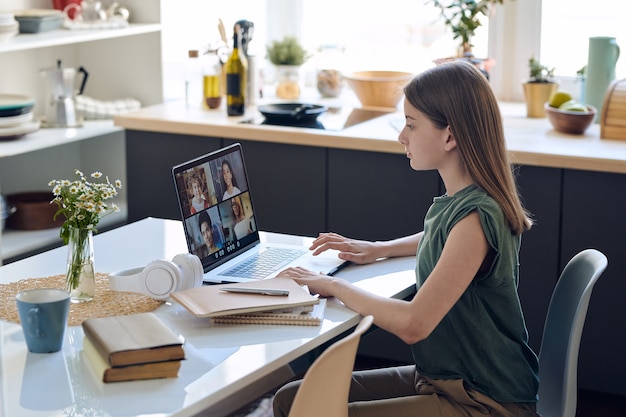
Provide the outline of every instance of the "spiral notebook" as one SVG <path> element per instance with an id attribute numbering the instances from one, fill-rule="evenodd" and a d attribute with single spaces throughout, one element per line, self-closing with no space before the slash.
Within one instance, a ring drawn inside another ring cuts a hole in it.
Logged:
<path id="1" fill-rule="evenodd" d="M 293 279 L 279 277 L 254 282 L 208 285 L 187 289 L 173 293 L 172 297 L 196 317 L 203 318 L 211 318 L 244 314 L 265 313 L 298 308 L 311 307 L 319 303 L 319 298 L 310 294 L 308 288 L 298 285 Z M 285 296 L 266 295 L 264 290 L 278 290 L 286 292 Z M 227 291 L 228 290 L 243 288 L 256 290 L 252 293 L 246 293 Z"/>
<path id="2" fill-rule="evenodd" d="M 217 323 L 232 324 L 250 324 L 273 325 L 288 325 L 311 326 L 316 326 L 320 325 L 324 317 L 324 313 L 326 305 L 326 299 L 320 299 L 318 304 L 311 307 L 298 307 L 290 309 L 283 309 L 275 311 L 233 315 L 214 317 L 213 321 Z"/>

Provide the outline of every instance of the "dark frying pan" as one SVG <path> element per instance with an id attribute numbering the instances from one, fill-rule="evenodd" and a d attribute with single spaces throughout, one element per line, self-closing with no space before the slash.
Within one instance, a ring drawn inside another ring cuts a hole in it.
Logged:
<path id="1" fill-rule="evenodd" d="M 259 106 L 258 110 L 266 119 L 267 123 L 293 125 L 293 124 L 314 122 L 319 115 L 327 111 L 327 107 L 320 105 L 301 103 L 278 103 Z"/>

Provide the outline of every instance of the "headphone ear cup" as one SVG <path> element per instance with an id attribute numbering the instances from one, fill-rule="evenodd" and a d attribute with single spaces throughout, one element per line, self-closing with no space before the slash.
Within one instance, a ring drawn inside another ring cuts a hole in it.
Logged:
<path id="1" fill-rule="evenodd" d="M 171 293 L 177 290 L 182 280 L 180 270 L 174 263 L 163 260 L 155 260 L 148 264 L 138 277 L 142 282 L 143 290 L 142 292 L 158 300 L 167 299 Z"/>
<path id="2" fill-rule="evenodd" d="M 204 272 L 202 264 L 199 258 L 195 255 L 188 253 L 183 253 L 175 256 L 172 261 L 175 264 L 180 268 L 181 276 L 177 290 L 180 291 L 201 286 Z"/>

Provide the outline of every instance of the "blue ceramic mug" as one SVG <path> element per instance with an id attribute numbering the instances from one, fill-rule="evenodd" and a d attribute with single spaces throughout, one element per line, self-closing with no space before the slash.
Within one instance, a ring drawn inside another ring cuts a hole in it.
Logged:
<path id="1" fill-rule="evenodd" d="M 17 307 L 27 346 L 29 351 L 35 353 L 49 353 L 59 351 L 62 347 L 68 315 L 70 299 L 70 293 L 64 290 L 51 288 L 38 288 L 19 292 L 16 296 Z"/>

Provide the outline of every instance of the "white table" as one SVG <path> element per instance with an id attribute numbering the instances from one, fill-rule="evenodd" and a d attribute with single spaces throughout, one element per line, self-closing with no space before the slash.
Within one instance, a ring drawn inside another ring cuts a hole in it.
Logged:
<path id="1" fill-rule="evenodd" d="M 288 363 L 355 326 L 361 317 L 335 300 L 329 300 L 321 326 L 213 325 L 208 319 L 196 319 L 177 303 L 166 303 L 157 310 L 157 314 L 178 333 L 185 337 L 186 357 L 177 378 L 104 384 L 96 381 L 82 355 L 82 329 L 78 325 L 67 329 L 62 351 L 50 354 L 28 353 L 20 325 L 0 320 L 0 417 L 29 416 L 192 416 L 206 410 L 202 415 L 224 415 L 251 400 L 251 395 L 258 395 L 290 376 Z M 150 218 L 95 236 L 96 271 L 109 272 L 145 265 L 155 259 L 172 259 L 174 255 L 187 251 L 182 226 L 178 221 Z M 414 258 L 398 258 L 366 266 L 351 266 L 341 271 L 338 275 L 380 295 L 391 297 L 405 297 L 414 290 Z M 60 248 L 0 267 L 0 282 L 6 283 L 25 278 L 50 276 L 65 273 L 66 249 Z M 290 243 L 311 242 L 309 238 L 263 233 L 263 239 Z"/>

